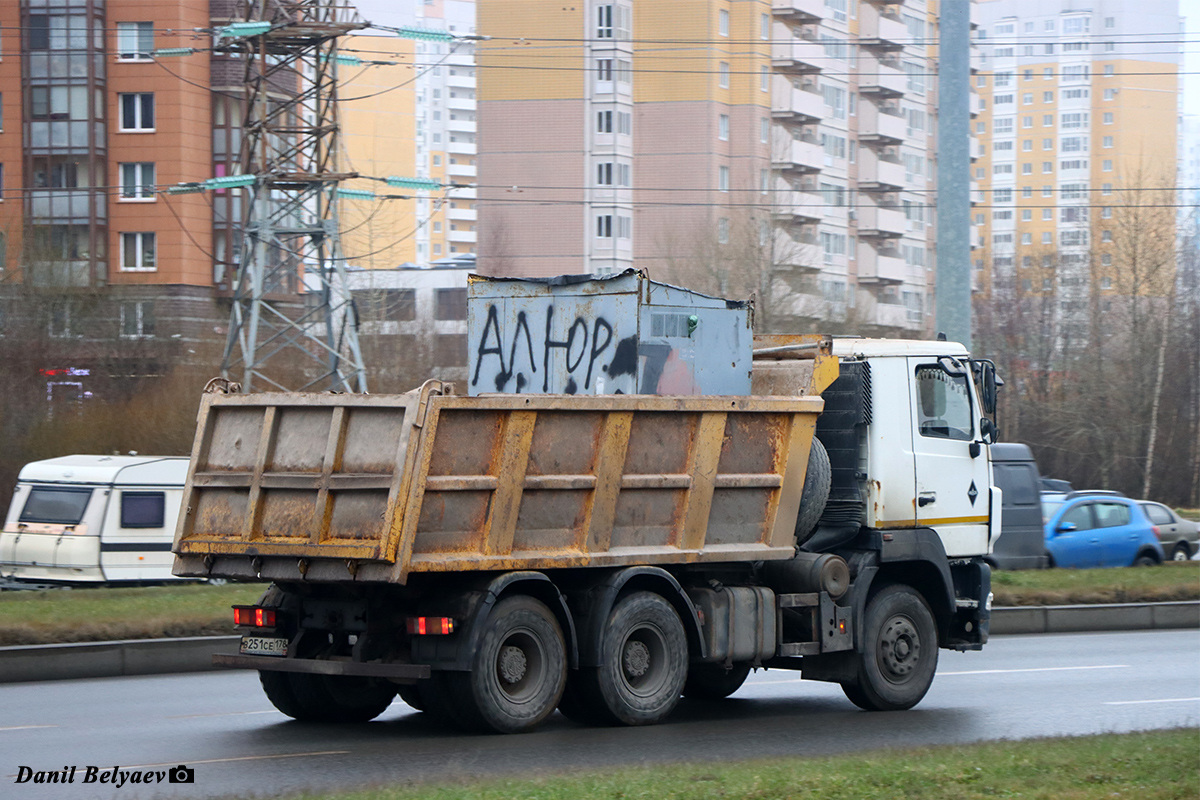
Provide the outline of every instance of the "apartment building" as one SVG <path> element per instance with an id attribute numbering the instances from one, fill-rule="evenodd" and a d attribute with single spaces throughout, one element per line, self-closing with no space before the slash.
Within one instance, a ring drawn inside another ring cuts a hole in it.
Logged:
<path id="1" fill-rule="evenodd" d="M 474 254 L 476 241 L 475 176 L 476 131 L 475 62 L 474 44 L 469 40 L 443 41 L 396 39 L 393 35 L 375 32 L 348 40 L 346 52 L 366 60 L 394 60 L 397 66 L 375 66 L 345 73 L 343 135 L 348 156 L 360 174 L 425 178 L 460 187 L 446 192 L 418 190 L 411 201 L 390 201 L 388 209 L 361 208 L 344 217 L 343 231 L 354 244 L 345 247 L 351 264 L 369 268 L 390 268 L 406 262 L 426 267 L 440 260 Z M 357 4 L 361 16 L 374 24 L 419 29 L 467 38 L 476 32 L 475 0 L 365 0 Z M 358 182 L 360 188 L 378 188 Z"/>
<path id="2" fill-rule="evenodd" d="M 837 319 L 859 329 L 924 330 L 930 309 L 934 263 L 935 105 L 936 5 L 922 0 L 883 3 L 854 0 L 583 2 L 568 7 L 532 0 L 479 0 L 479 32 L 492 38 L 479 46 L 479 121 L 480 268 L 491 274 L 547 275 L 568 272 L 608 272 L 632 266 L 700 290 L 731 294 L 754 292 L 772 327 L 791 329 Z"/>
<path id="3" fill-rule="evenodd" d="M 983 203 L 975 215 L 980 237 L 975 266 L 979 289 L 1053 302 L 1058 337 L 1085 342 L 1093 314 L 1092 295 L 1165 294 L 1175 272 L 1165 265 L 1156 278 L 1132 286 L 1129 271 L 1140 268 L 1132 248 L 1141 248 L 1143 262 L 1148 241 L 1174 241 L 1174 210 L 1149 206 L 1174 203 L 1177 168 L 1177 114 L 1181 32 L 1178 0 L 1097 0 L 1083 4 L 1069 0 L 979 0 L 979 37 L 983 58 L 976 82 L 985 107 L 975 123 L 984 149 L 975 171 Z M 1173 264 L 1173 254 L 1167 251 L 1160 260 Z"/>
<path id="4" fill-rule="evenodd" d="M 214 317 L 214 211 L 209 198 L 196 195 L 166 197 L 154 191 L 160 185 L 207 179 L 214 174 L 214 63 L 207 54 L 175 60 L 167 70 L 149 57 L 153 48 L 192 44 L 190 30 L 211 25 L 208 3 L 113 0 L 105 4 L 47 0 L 0 4 L 0 178 L 3 190 L 0 212 L 4 285 L 20 284 L 92 296 L 100 292 L 113 303 L 95 302 L 85 321 L 82 301 L 59 300 L 46 323 L 50 336 L 65 339 L 96 336 L 136 340 L 162 336 L 167 317 L 178 322 L 171 330 L 191 340 L 211 331 Z M 14 325 L 26 324 L 19 313 L 5 316 Z"/>

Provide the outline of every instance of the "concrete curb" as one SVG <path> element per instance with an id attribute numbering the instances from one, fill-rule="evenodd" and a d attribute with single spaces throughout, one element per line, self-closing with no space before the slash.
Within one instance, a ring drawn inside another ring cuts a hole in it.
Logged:
<path id="1" fill-rule="evenodd" d="M 1051 633 L 1200 628 L 1200 601 L 1180 601 L 1176 602 L 1016 607 L 992 608 L 990 633 L 998 635 Z"/>
<path id="2" fill-rule="evenodd" d="M 240 636 L 221 636 L 0 647 L 0 683 L 180 673 L 213 670 L 212 655 L 237 653 Z M 997 635 L 1200 628 L 1200 600 L 1162 603 L 1015 607 L 992 608 L 990 633 Z"/>

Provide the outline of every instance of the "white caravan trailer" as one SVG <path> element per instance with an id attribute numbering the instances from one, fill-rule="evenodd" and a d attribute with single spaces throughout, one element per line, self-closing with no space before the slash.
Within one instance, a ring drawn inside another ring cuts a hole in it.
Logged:
<path id="1" fill-rule="evenodd" d="M 0 576 L 34 582 L 85 583 L 179 580 L 171 574 L 173 559 L 171 551 L 189 459 L 183 457 L 74 455 L 28 463 L 20 472 L 12 502 L 0 536 Z"/>

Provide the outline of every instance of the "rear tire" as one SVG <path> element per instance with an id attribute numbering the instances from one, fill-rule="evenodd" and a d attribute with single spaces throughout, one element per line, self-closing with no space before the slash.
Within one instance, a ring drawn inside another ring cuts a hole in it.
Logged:
<path id="1" fill-rule="evenodd" d="M 267 697 L 277 710 L 294 719 L 302 721 L 312 721 L 313 719 L 302 706 L 292 690 L 289 673 L 259 670 L 260 682 Z"/>
<path id="2" fill-rule="evenodd" d="M 821 442 L 814 435 L 811 446 L 802 493 L 800 508 L 795 528 L 795 540 L 797 546 L 802 546 L 816 530 L 827 503 L 831 489 L 832 469 L 827 450 Z"/>
<path id="3" fill-rule="evenodd" d="M 377 678 L 353 676 L 311 676 L 317 679 L 331 703 L 330 719 L 335 722 L 344 723 L 358 723 L 370 721 L 386 711 L 394 700 L 396 693 L 394 685 Z"/>
<path id="4" fill-rule="evenodd" d="M 667 717 L 678 703 L 688 672 L 688 643 L 683 625 L 674 608 L 662 596 L 644 591 L 630 594 L 619 600 L 609 615 L 601 644 L 601 664 L 595 673 L 596 687 L 608 713 L 614 721 L 627 725 L 642 725 L 658 723 Z"/>
<path id="5" fill-rule="evenodd" d="M 904 710 L 915 706 L 927 693 L 935 674 L 938 655 L 937 627 L 932 612 L 922 596 L 908 585 L 894 584 L 881 589 L 868 603 L 864 618 L 864 642 L 867 651 L 858 655 L 858 678 L 842 687 L 848 699 L 865 710 Z"/>
<path id="6" fill-rule="evenodd" d="M 720 700 L 732 695 L 743 685 L 751 671 L 751 663 L 734 664 L 729 670 L 721 663 L 714 664 L 692 664 L 689 668 L 687 679 L 683 691 L 684 697 L 709 700 Z"/>
<path id="7" fill-rule="evenodd" d="M 1141 567 L 1156 566 L 1159 562 L 1153 557 L 1146 555 L 1139 555 L 1133 562 L 1133 567 Z"/>
<path id="8" fill-rule="evenodd" d="M 279 711 L 299 721 L 345 723 L 366 722 L 382 714 L 392 703 L 396 692 L 390 685 L 376 679 L 353 676 L 328 676 L 263 670 L 259 672 L 261 683 L 268 698 Z"/>
<path id="9" fill-rule="evenodd" d="M 517 733 L 531 731 L 554 712 L 562 696 L 566 680 L 566 647 L 561 629 L 552 612 L 537 599 L 526 596 L 513 596 L 500 601 L 490 613 L 470 672 L 445 672 L 451 702 L 455 704 L 468 728 L 503 733 Z"/>
<path id="10" fill-rule="evenodd" d="M 599 725 L 612 724 L 614 720 L 607 708 L 599 690 L 596 668 L 581 668 L 568 675 L 566 686 L 558 706 L 559 711 L 570 720 L 583 725 Z"/>

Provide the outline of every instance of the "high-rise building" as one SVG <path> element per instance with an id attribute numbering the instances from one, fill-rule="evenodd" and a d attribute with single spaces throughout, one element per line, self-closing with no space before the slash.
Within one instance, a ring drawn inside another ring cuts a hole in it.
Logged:
<path id="1" fill-rule="evenodd" d="M 794 327 L 834 319 L 862 328 L 923 330 L 931 304 L 934 246 L 936 6 L 924 0 L 893 2 L 846 0 L 611 2 L 589 0 L 566 7 L 533 0 L 479 0 L 479 32 L 492 38 L 479 46 L 479 118 L 480 268 L 492 274 L 547 275 L 566 272 L 607 272 L 632 266 L 695 288 L 731 295 L 753 292 L 770 327 Z"/>
<path id="2" fill-rule="evenodd" d="M 1177 168 L 1177 113 L 1181 32 L 1178 0 L 1100 0 L 1084 5 L 1069 0 L 979 0 L 982 60 L 976 82 L 986 107 L 976 123 L 984 151 L 975 168 L 984 203 L 975 212 L 981 246 L 975 253 L 979 289 L 987 291 L 1003 288 L 1009 295 L 1044 299 L 1054 311 L 1057 338 L 1085 342 L 1095 314 L 1094 296 L 1166 295 L 1174 276 L 1174 204 Z M 1152 256 L 1153 246 L 1167 250 Z"/>

